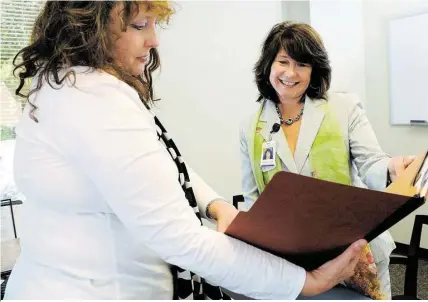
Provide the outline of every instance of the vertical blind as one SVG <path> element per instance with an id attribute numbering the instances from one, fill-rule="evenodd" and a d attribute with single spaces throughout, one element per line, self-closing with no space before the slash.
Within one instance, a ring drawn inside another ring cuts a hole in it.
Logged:
<path id="1" fill-rule="evenodd" d="M 14 126 L 20 117 L 23 99 L 15 95 L 15 91 L 19 83 L 18 79 L 13 76 L 13 67 L 12 63 L 13 59 L 19 50 L 28 45 L 35 20 L 39 13 L 45 1 L 43 0 L 1 0 L 0 3 L 1 8 L 0 17 L 1 30 L 0 43 L 0 111 L 0 122 L 1 126 Z"/>

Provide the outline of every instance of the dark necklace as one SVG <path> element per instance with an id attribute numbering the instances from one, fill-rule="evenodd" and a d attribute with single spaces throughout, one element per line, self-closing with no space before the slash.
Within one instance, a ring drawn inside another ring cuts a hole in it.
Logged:
<path id="1" fill-rule="evenodd" d="M 278 105 L 276 103 L 276 110 L 278 114 L 281 124 L 287 125 L 291 125 L 295 122 L 296 122 L 300 119 L 303 114 L 304 110 L 304 106 L 303 106 L 298 114 L 293 118 L 289 118 L 285 120 L 283 118 Z"/>

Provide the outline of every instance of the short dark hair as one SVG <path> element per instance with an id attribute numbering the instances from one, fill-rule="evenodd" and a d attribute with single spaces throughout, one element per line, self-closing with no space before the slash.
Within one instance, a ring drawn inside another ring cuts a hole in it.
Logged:
<path id="1" fill-rule="evenodd" d="M 255 79 L 259 92 L 258 102 L 264 99 L 269 99 L 279 104 L 279 100 L 276 92 L 269 81 L 271 67 L 279 51 L 282 49 L 295 61 L 312 65 L 312 70 L 310 84 L 305 93 L 311 98 L 325 98 L 331 82 L 331 68 L 327 52 L 320 36 L 309 24 L 287 21 L 275 25 L 269 33 L 263 44 L 261 55 L 254 69 L 255 75 Z"/>
<path id="2" fill-rule="evenodd" d="M 267 148 L 264 153 L 264 159 L 268 158 L 267 157 L 267 153 L 269 153 L 271 158 L 272 158 L 273 154 L 272 148 Z"/>

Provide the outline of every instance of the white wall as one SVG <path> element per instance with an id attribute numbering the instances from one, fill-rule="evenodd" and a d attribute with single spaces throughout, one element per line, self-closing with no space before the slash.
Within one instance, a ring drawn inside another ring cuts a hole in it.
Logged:
<path id="1" fill-rule="evenodd" d="M 367 104 L 368 115 L 378 135 L 380 143 L 385 149 L 393 155 L 420 153 L 424 148 L 428 148 L 428 127 L 391 126 L 389 119 L 389 69 L 388 65 L 387 24 L 389 19 L 401 16 L 428 11 L 428 1 L 403 1 L 368 1 L 363 3 L 364 12 L 365 54 L 367 95 L 371 102 Z M 415 39 L 426 39 L 426 37 L 415 37 Z M 426 87 L 421 87 L 421 89 L 426 89 Z"/>
<path id="2" fill-rule="evenodd" d="M 368 117 L 376 132 L 379 141 L 384 150 L 392 155 L 417 154 L 428 148 L 428 127 L 404 126 L 391 126 L 389 119 L 389 73 L 388 60 L 387 29 L 388 19 L 423 12 L 428 12 L 428 1 L 413 1 L 402 0 L 400 1 L 363 1 L 365 45 L 365 57 L 367 104 L 367 111 Z M 394 239 L 399 242 L 405 243 L 409 243 L 410 236 L 414 220 L 414 215 L 411 215 L 391 229 Z M 428 249 L 428 227 L 425 227 L 422 239 L 422 245 Z M 417 210 L 415 214 L 421 213 L 428 214 L 428 204 Z M 415 39 L 425 39 L 428 37 L 415 37 Z M 426 87 L 421 87 L 421 89 L 426 89 Z"/>
<path id="3" fill-rule="evenodd" d="M 301 0 L 297 1 L 282 1 L 282 6 L 283 20 L 286 21 L 296 21 L 306 23 L 310 23 L 310 1 L 308 0 Z"/>
<path id="4" fill-rule="evenodd" d="M 254 83 L 252 69 L 258 58 L 261 45 L 270 28 L 281 19 L 281 3 L 277 1 L 223 1 L 184 1 L 178 2 L 181 7 L 171 21 L 169 28 L 160 33 L 160 52 L 162 60 L 162 71 L 156 83 L 157 95 L 163 99 L 159 104 L 161 111 L 159 115 L 187 161 L 205 180 L 227 199 L 231 201 L 232 195 L 241 194 L 241 178 L 239 152 L 239 124 L 244 117 L 256 110 L 257 89 Z"/>
<path id="5" fill-rule="evenodd" d="M 366 89 L 364 63 L 364 37 L 362 19 L 362 5 L 361 1 L 326 0 L 314 0 L 310 2 L 310 12 L 311 24 L 317 32 L 321 35 L 330 58 L 332 70 L 332 76 L 331 89 L 337 91 L 343 91 L 355 93 L 359 96 L 362 103 L 366 105 Z"/>

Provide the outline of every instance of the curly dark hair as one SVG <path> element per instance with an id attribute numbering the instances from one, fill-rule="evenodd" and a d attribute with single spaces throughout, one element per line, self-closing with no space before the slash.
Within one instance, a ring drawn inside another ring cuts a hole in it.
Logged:
<path id="1" fill-rule="evenodd" d="M 268 99 L 273 101 L 279 103 L 278 95 L 270 83 L 269 78 L 272 65 L 279 51 L 282 49 L 295 61 L 311 65 L 312 69 L 310 84 L 305 93 L 311 98 L 325 98 L 331 82 L 331 69 L 328 55 L 321 38 L 317 32 L 309 24 L 287 21 L 275 25 L 269 33 L 263 44 L 261 55 L 254 68 L 255 78 L 259 93 L 258 102 L 264 99 Z"/>
<path id="2" fill-rule="evenodd" d="M 61 79 L 59 73 L 60 69 L 79 65 L 108 71 L 135 89 L 144 103 L 149 104 L 154 101 L 154 96 L 152 84 L 152 74 L 160 65 L 159 54 L 155 48 L 151 48 L 148 62 L 142 75 L 134 76 L 114 64 L 111 49 L 111 40 L 109 33 L 108 26 L 112 9 L 120 3 L 124 4 L 120 14 L 122 31 L 126 31 L 127 27 L 134 15 L 138 14 L 141 4 L 148 11 L 156 13 L 160 22 L 168 22 L 169 18 L 173 12 L 167 1 L 48 1 L 35 21 L 30 44 L 18 52 L 13 61 L 14 67 L 14 76 L 19 71 L 20 84 L 16 90 L 16 94 L 27 99 L 32 107 L 30 114 L 31 118 L 37 122 L 37 118 L 33 114 L 37 107 L 29 100 L 29 96 L 40 89 L 44 80 L 53 88 L 58 89 L 68 77 L 72 76 L 75 82 L 75 74 L 73 70 L 68 71 Z M 25 95 L 21 93 L 26 80 L 32 78 L 38 74 L 37 84 Z M 52 77 L 56 86 L 52 82 Z"/>

